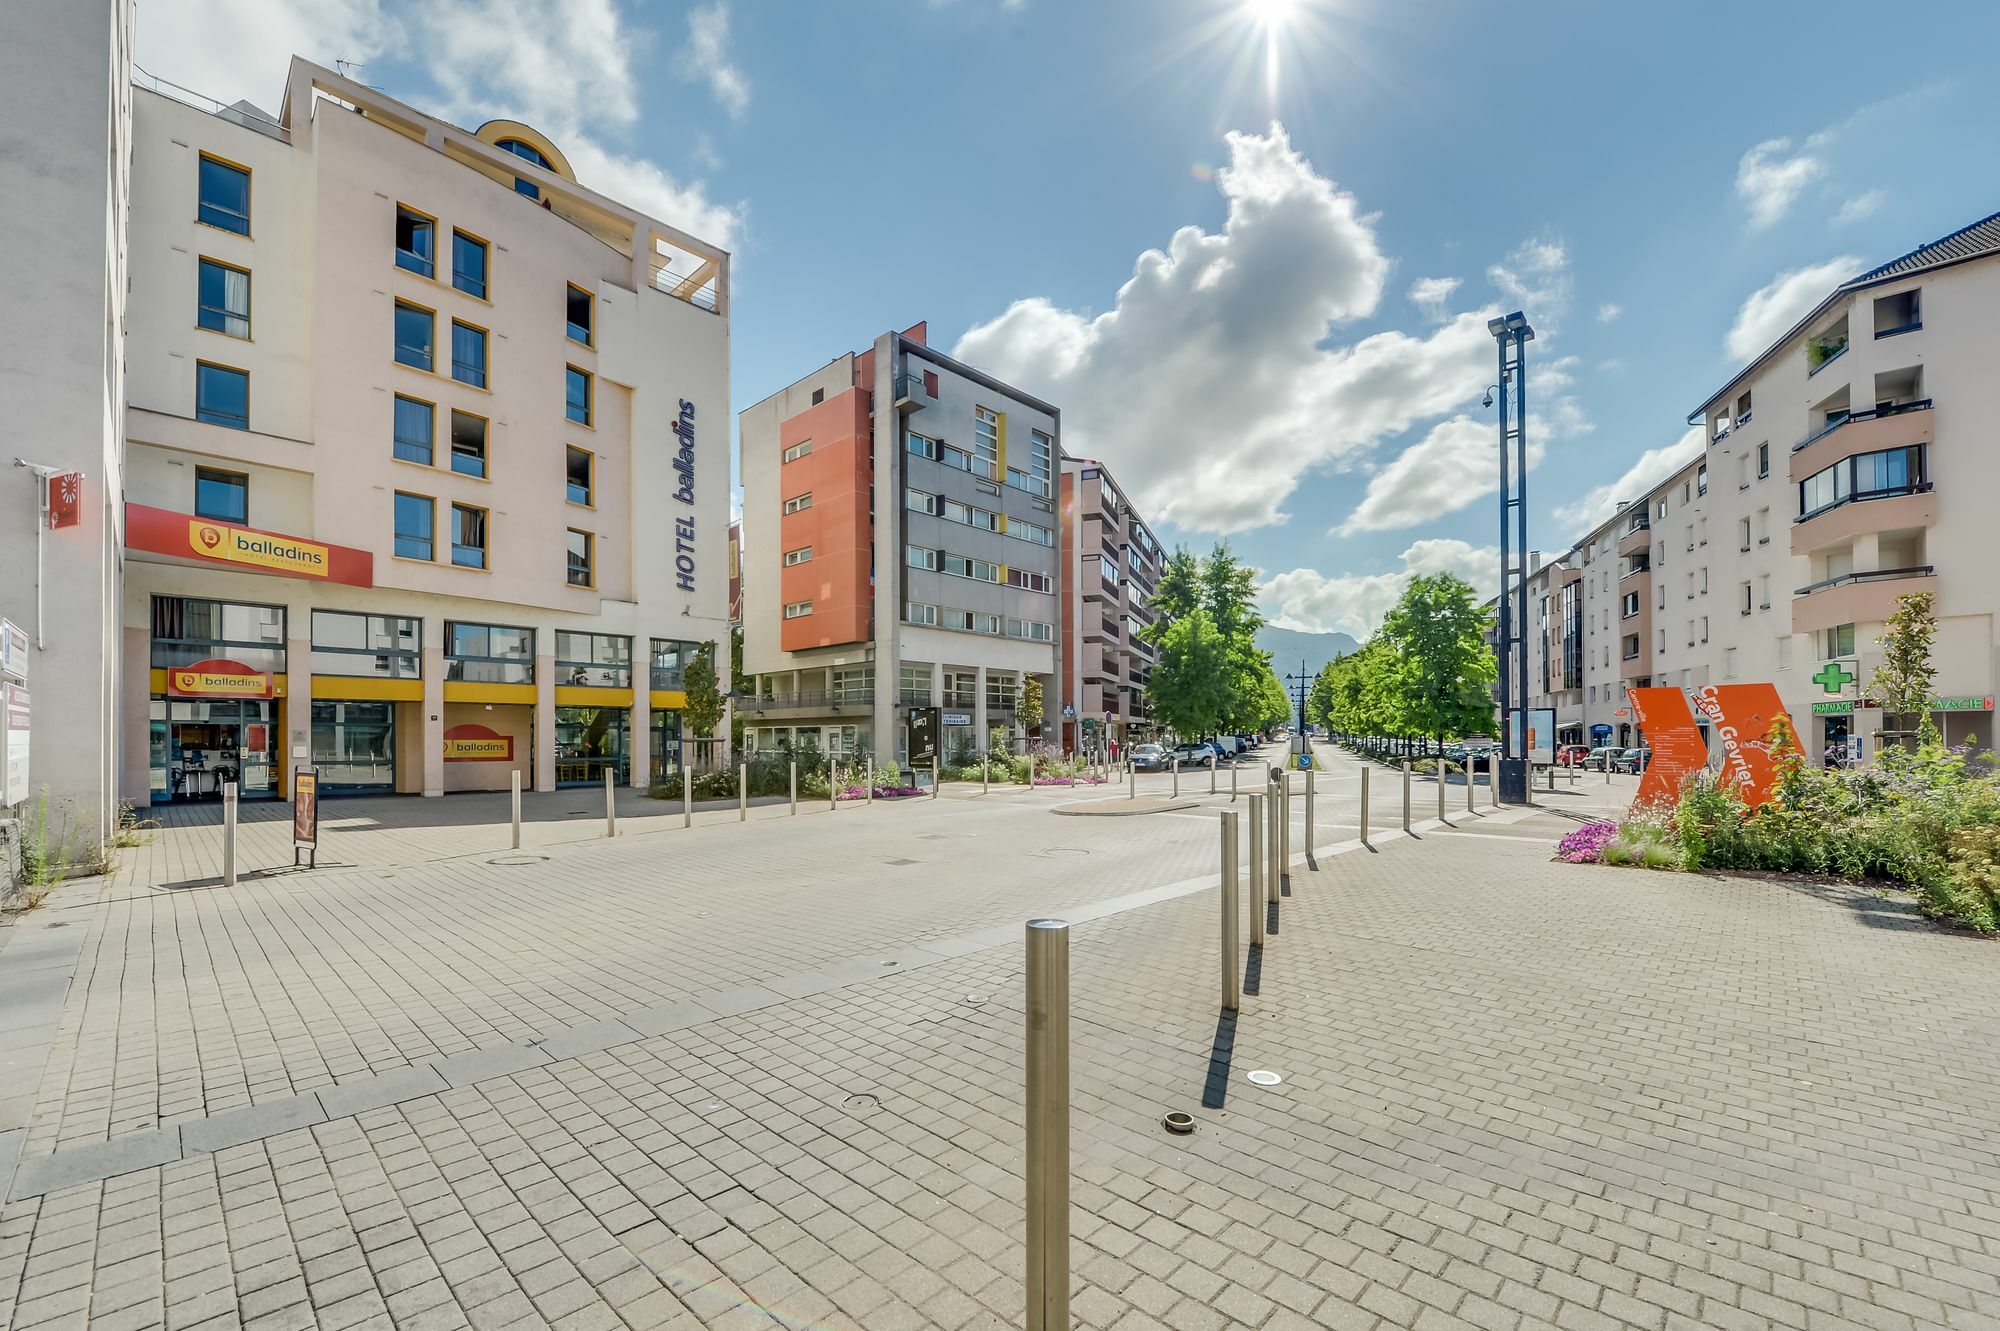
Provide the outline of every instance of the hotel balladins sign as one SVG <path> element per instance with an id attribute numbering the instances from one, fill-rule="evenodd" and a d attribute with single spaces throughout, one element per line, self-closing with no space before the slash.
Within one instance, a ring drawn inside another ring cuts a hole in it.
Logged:
<path id="1" fill-rule="evenodd" d="M 128 548 L 256 573 L 362 586 L 373 586 L 371 552 L 128 502 L 126 507 Z"/>

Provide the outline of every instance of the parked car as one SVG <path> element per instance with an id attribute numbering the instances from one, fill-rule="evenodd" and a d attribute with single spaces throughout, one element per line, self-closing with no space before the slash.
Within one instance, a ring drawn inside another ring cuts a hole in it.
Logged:
<path id="1" fill-rule="evenodd" d="M 1144 772 L 1156 772 L 1165 770 L 1168 764 L 1167 752 L 1160 745 L 1153 743 L 1142 743 L 1132 748 L 1130 757 L 1134 770 Z"/>
<path id="2" fill-rule="evenodd" d="M 1642 748 L 1629 748 L 1619 751 L 1613 761 L 1614 771 L 1636 774 L 1642 773 L 1650 760 L 1650 749 Z"/>
<path id="3" fill-rule="evenodd" d="M 1616 758 L 1625 750 L 1616 746 L 1602 746 L 1589 750 L 1584 765 L 1594 770 L 1602 770 L 1608 761 L 1615 771 Z"/>
<path id="4" fill-rule="evenodd" d="M 1582 766 L 1588 761 L 1591 751 L 1587 746 L 1580 744 L 1566 744 L 1559 747 L 1555 755 L 1555 762 L 1557 766 L 1571 767 Z"/>
<path id="5" fill-rule="evenodd" d="M 1206 743 L 1189 743 L 1180 745 L 1171 751 L 1171 755 L 1182 768 L 1199 767 L 1213 767 L 1217 760 L 1217 749 Z"/>
<path id="6" fill-rule="evenodd" d="M 1232 735 L 1223 735 L 1210 742 L 1227 760 L 1234 761 L 1241 758 L 1246 753 L 1246 747 L 1239 737 Z"/>

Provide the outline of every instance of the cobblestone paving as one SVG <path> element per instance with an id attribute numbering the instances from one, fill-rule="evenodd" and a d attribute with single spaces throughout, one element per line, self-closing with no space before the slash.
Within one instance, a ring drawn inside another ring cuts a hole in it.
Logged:
<path id="1" fill-rule="evenodd" d="M 1217 1016 L 1214 894 L 1184 895 L 1077 925 L 1073 961 L 1076 1322 L 1091 1331 L 1218 1328 L 1974 1328 L 2000 1325 L 2000 1163 L 1993 1145 L 2000 996 L 1992 945 L 1931 930 L 1898 904 L 1847 891 L 1548 864 L 1566 818 L 1468 820 L 1302 867 L 1238 1018 Z M 16 1202 L 0 1211 L 0 1324 L 111 1327 L 1007 1327 L 1021 1311 L 1020 946 L 1017 942 Z M 296 889 L 307 905 L 260 901 L 264 935 L 296 938 L 270 972 L 284 993 L 315 992 L 349 963 L 470 975 L 468 1011 L 489 1007 L 492 978 L 544 964 L 516 931 L 470 927 L 446 950 L 451 908 L 413 904 L 442 893 L 462 912 L 497 890 L 502 917 L 603 913 L 590 938 L 628 975 L 712 964 L 759 932 L 816 937 L 907 915 L 914 936 L 1021 919 L 1077 886 L 1075 870 L 1048 871 L 1030 890 L 989 866 L 1076 844 L 1085 830 L 1036 808 L 952 808 L 948 799 L 903 830 L 911 858 L 920 826 L 982 831 L 963 884 L 886 882 L 871 842 L 789 850 L 777 827 L 713 842 L 689 883 L 774 863 L 756 907 L 727 907 L 704 929 L 646 931 L 643 891 L 684 915 L 711 890 L 647 882 L 626 844 L 552 851 L 536 891 L 511 899 L 491 866 Z M 1089 820 L 1090 873 L 1129 889 L 1212 869 L 1213 827 L 1163 818 Z M 734 964 L 776 975 L 824 950 L 797 942 Z M 252 1023 L 267 1000 L 250 987 L 216 999 L 232 1023 Z M 349 962 L 353 920 L 397 912 Z M 1168 1108 L 1196 1113 L 1194 1137 L 1167 1137 L 1157 1123 Z M 581 991 L 599 960 L 584 952 L 562 963 L 566 984 Z M 670 991 L 603 982 L 607 1007 Z M 175 941 L 249 926 L 195 915 Z M 314 1020 L 380 1024 L 343 1000 Z M 115 1031 L 119 1048 L 148 1043 L 136 1015 Z M 433 1001 L 419 975 L 384 1001 Z M 105 931 L 131 902 L 87 907 Z M 412 927 L 420 939 L 391 957 L 382 941 Z M 1244 1082 L 1252 1067 L 1284 1075 L 1273 1089 Z M 178 918 L 194 897 L 149 908 Z"/>

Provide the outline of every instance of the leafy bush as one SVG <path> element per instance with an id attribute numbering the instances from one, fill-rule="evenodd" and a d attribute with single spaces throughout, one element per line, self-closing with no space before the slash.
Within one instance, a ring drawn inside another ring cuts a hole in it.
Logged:
<path id="1" fill-rule="evenodd" d="M 1432 757 L 1416 759 L 1411 765 L 1413 772 L 1420 775 L 1435 775 L 1441 765 L 1446 776 L 1461 773 L 1463 769 L 1459 764 L 1449 759 Z"/>

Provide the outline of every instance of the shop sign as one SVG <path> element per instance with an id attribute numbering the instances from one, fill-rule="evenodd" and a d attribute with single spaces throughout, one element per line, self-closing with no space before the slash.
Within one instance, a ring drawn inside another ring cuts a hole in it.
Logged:
<path id="1" fill-rule="evenodd" d="M 212 658 L 167 671 L 167 692 L 176 696 L 238 698 L 271 698 L 274 694 L 272 676 L 233 660 Z"/>
<path id="2" fill-rule="evenodd" d="M 942 722 L 947 727 L 965 727 L 973 724 L 973 719 L 970 713 L 948 712 L 943 715 Z"/>
<path id="3" fill-rule="evenodd" d="M 1649 687 L 1630 690 L 1628 695 L 1639 722 L 1650 743 L 1652 755 L 1640 785 L 1635 806 L 1669 807 L 1676 802 L 1684 779 L 1707 766 L 1708 746 L 1700 726 L 1713 725 L 1722 745 L 1721 780 L 1732 787 L 1749 808 L 1758 808 L 1772 797 L 1775 775 L 1774 748 L 1779 730 L 1793 729 L 1773 684 L 1706 685 L 1694 696 L 1700 724 L 1689 709 L 1687 696 L 1677 687 Z"/>
<path id="4" fill-rule="evenodd" d="M 132 549 L 235 566 L 242 570 L 361 586 L 373 586 L 371 552 L 323 543 L 137 504 L 127 504 L 127 545 Z"/>
<path id="5" fill-rule="evenodd" d="M 1848 687 L 1858 680 L 1858 674 L 1843 661 L 1828 661 L 1814 674 L 1808 677 L 1811 682 L 1819 684 L 1825 694 L 1836 695 L 1844 693 Z"/>
<path id="6" fill-rule="evenodd" d="M 911 765 L 928 764 L 938 757 L 938 728 L 940 713 L 936 707 L 912 707 L 907 718 L 907 751 Z"/>
<path id="7" fill-rule="evenodd" d="M 1816 715 L 1842 715 L 1851 714 L 1855 708 L 1855 703 L 1851 700 L 1826 702 L 1813 702 L 1811 711 Z"/>
<path id="8" fill-rule="evenodd" d="M 26 681 L 28 673 L 29 640 L 26 633 L 10 621 L 0 619 L 0 675 Z"/>
<path id="9" fill-rule="evenodd" d="M 672 466 L 680 479 L 673 496 L 677 501 L 690 508 L 695 506 L 696 456 L 695 447 L 695 404 L 681 398 L 678 402 L 678 414 L 671 431 L 678 443 Z M 694 593 L 697 564 L 695 556 L 696 518 L 691 514 L 675 519 L 676 550 L 675 555 L 676 587 L 683 591 Z"/>
<path id="10" fill-rule="evenodd" d="M 24 684 L 6 683 L 0 686 L 0 743 L 4 743 L 4 768 L 0 768 L 0 807 L 9 807 L 26 801 L 30 794 L 30 738 L 31 710 L 29 690 Z"/>
<path id="11" fill-rule="evenodd" d="M 80 521 L 82 472 L 67 472 L 49 476 L 47 480 L 48 527 L 51 531 L 76 526 Z"/>
<path id="12" fill-rule="evenodd" d="M 447 762 L 511 762 L 514 755 L 514 741 L 512 736 L 499 733 L 481 724 L 468 723 L 448 728 L 443 735 L 443 759 Z"/>
<path id="13" fill-rule="evenodd" d="M 1932 699 L 1929 704 L 1929 710 L 1934 711 L 1964 712 L 1989 712 L 1994 710 L 1994 697 L 1989 696 L 1941 697 Z"/>

